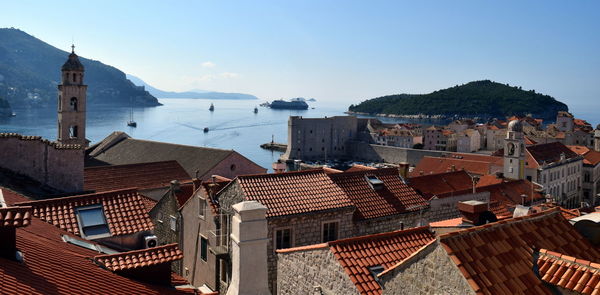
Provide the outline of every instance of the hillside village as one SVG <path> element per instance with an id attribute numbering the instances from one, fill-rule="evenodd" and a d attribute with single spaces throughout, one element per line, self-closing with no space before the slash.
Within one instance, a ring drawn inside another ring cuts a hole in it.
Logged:
<path id="1" fill-rule="evenodd" d="M 351 116 L 312 119 L 290 116 L 288 146 L 281 162 L 274 163 L 272 174 L 234 150 L 224 150 L 137 139 L 119 131 L 94 144 L 86 139 L 86 99 L 85 68 L 73 50 L 60 70 L 57 141 L 11 133 L 0 133 L 0 294 L 9 294 L 493 294 L 596 294 L 600 288 L 599 190 L 600 168 L 600 130 L 568 113 L 558 112 L 556 124 L 544 124 L 540 119 L 518 116 L 477 125 L 471 120 L 457 120 L 444 127 L 409 124 L 387 125 L 373 119 L 361 119 Z M 345 169 L 323 166 L 287 171 L 283 162 L 320 161 L 363 161 Z M 381 163 L 382 169 L 365 163 Z"/>

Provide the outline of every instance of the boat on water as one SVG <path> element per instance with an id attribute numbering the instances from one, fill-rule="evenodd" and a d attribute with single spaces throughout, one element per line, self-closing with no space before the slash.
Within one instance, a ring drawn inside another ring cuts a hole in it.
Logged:
<path id="1" fill-rule="evenodd" d="M 256 107 L 255 106 L 254 111 L 255 114 L 258 113 L 258 108 Z"/>
<path id="2" fill-rule="evenodd" d="M 208 133 L 209 132 L 209 128 L 207 127 L 206 126 L 203 130 L 204 133 Z"/>
<path id="3" fill-rule="evenodd" d="M 211 102 L 210 108 L 209 106 L 209 111 L 212 111 L 210 112 L 214 111 L 214 106 Z"/>
<path id="4" fill-rule="evenodd" d="M 127 126 L 135 128 L 137 127 L 137 122 L 133 120 L 133 104 L 131 104 L 130 111 L 130 119 L 127 123 Z"/>
<path id="5" fill-rule="evenodd" d="M 15 111 L 14 113 L 13 111 L 10 116 L 13 117 L 17 116 L 16 115 Z"/>
<path id="6" fill-rule="evenodd" d="M 279 99 L 281 100 L 274 100 L 274 101 L 270 103 L 269 107 L 273 109 L 290 109 L 303 110 L 307 110 L 309 106 L 308 105 L 304 100 L 295 100 L 287 101 L 283 100 Z"/>

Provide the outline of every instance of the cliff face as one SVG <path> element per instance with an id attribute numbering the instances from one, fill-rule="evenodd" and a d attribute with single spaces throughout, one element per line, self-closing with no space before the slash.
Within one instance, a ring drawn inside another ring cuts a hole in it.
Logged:
<path id="1" fill-rule="evenodd" d="M 355 106 L 351 104 L 349 111 L 354 112 L 374 114 L 416 115 L 441 116 L 490 117 L 499 117 L 531 114 L 535 117 L 547 119 L 553 119 L 558 111 L 568 111 L 567 105 L 550 96 L 537 93 L 533 90 L 526 91 L 516 87 L 487 80 L 472 82 L 462 85 L 440 90 L 427 94 L 406 94 L 392 95 L 366 100 Z"/>
<path id="2" fill-rule="evenodd" d="M 0 29 L 0 95 L 5 97 L 12 105 L 33 107 L 40 106 L 56 106 L 57 86 L 60 82 L 60 68 L 67 58 L 68 52 L 60 50 L 22 31 L 15 29 Z M 132 104 L 136 106 L 155 106 L 160 105 L 157 99 L 142 88 L 136 86 L 127 79 L 124 73 L 116 68 L 104 64 L 100 62 L 80 57 L 80 61 L 85 66 L 85 84 L 89 85 L 87 96 L 89 104 L 105 104 L 117 106 L 128 106 Z M 86 55 L 82 52 L 77 53 L 81 55 Z"/>

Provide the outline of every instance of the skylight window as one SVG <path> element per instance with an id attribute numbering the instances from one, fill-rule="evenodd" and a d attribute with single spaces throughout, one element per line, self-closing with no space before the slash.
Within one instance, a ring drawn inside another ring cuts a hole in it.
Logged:
<path id="1" fill-rule="evenodd" d="M 90 237 L 97 238 L 101 237 L 110 236 L 110 231 L 101 205 L 95 205 L 89 206 L 76 208 L 79 224 L 82 234 L 86 237 Z"/>
<path id="2" fill-rule="evenodd" d="M 384 186 L 384 182 L 380 180 L 380 179 L 373 175 L 367 175 L 366 178 L 370 186 L 375 190 L 379 190 L 383 188 Z"/>

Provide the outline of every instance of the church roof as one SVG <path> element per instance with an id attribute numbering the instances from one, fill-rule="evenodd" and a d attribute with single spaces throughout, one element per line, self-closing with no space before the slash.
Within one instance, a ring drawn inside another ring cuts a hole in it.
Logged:
<path id="1" fill-rule="evenodd" d="M 82 63 L 79 60 L 78 56 L 73 52 L 69 55 L 68 60 L 64 63 L 61 69 L 63 71 L 84 71 L 84 67 Z"/>

